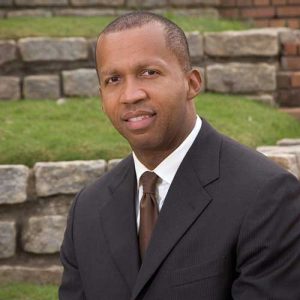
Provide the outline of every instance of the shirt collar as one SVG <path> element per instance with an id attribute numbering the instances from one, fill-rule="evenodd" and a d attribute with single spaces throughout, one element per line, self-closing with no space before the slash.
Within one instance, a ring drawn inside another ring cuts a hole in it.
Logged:
<path id="1" fill-rule="evenodd" d="M 169 184 L 171 184 L 180 165 L 185 156 L 192 145 L 198 134 L 200 130 L 202 125 L 202 121 L 198 115 L 193 129 L 183 142 L 152 171 L 156 173 L 161 179 Z M 145 167 L 138 159 L 133 151 L 133 156 L 135 168 L 137 179 L 137 186 L 139 186 L 139 179 L 143 173 L 150 170 Z"/>

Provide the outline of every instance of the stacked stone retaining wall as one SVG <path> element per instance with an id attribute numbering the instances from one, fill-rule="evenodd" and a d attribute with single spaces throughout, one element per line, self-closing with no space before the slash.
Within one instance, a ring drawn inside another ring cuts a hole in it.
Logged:
<path id="1" fill-rule="evenodd" d="M 217 18 L 220 16 L 232 19 L 251 20 L 259 27 L 289 27 L 295 29 L 300 28 L 300 0 L 159 0 L 114 0 L 110 1 L 106 0 L 0 0 L 0 17 L 6 18 L 24 16 L 39 16 L 43 17 L 76 15 L 74 16 L 89 16 L 118 15 L 133 9 L 145 9 L 160 13 L 167 11 L 172 11 L 177 14 L 203 16 Z"/>
<path id="2" fill-rule="evenodd" d="M 110 1 L 106 0 L 0 0 L 0 17 L 7 18 L 25 16 L 38 16 L 42 17 L 61 16 L 114 16 L 122 14 L 134 9 L 139 9 L 150 10 L 157 13 L 161 13 L 172 10 L 175 14 L 188 15 L 203 16 L 207 17 L 218 18 L 219 14 L 218 10 L 219 0 L 136 0 L 114 0 Z"/>
<path id="3" fill-rule="evenodd" d="M 295 29 L 300 29 L 300 0 L 221 0 L 220 3 L 219 12 L 221 16 L 226 18 L 233 19 L 250 20 L 254 22 L 256 26 L 261 27 L 287 27 Z"/>
<path id="4" fill-rule="evenodd" d="M 280 29 L 258 29 L 234 32 L 206 33 L 191 32 L 187 34 L 193 63 L 201 68 L 204 80 L 203 89 L 208 91 L 248 95 L 272 103 L 277 99 L 278 103 L 288 106 L 296 106 L 300 104 L 300 95 L 298 75 L 300 68 L 299 61 L 299 41 L 292 38 L 295 36 L 300 37 L 300 32 L 282 28 Z M 96 39 L 90 39 L 78 37 L 60 38 L 38 37 L 30 37 L 17 40 L 0 40 L 0 98 L 5 100 L 26 98 L 35 99 L 57 99 L 61 97 L 84 96 L 98 96 L 98 82 L 96 72 L 94 68 L 94 55 Z M 284 86 L 282 79 L 285 75 L 292 79 Z"/>
<path id="5" fill-rule="evenodd" d="M 31 169 L 23 165 L 0 165 L 0 283 L 15 281 L 26 281 L 38 283 L 60 283 L 62 268 L 59 263 L 59 251 L 65 229 L 68 210 L 74 195 L 84 186 L 102 175 L 116 165 L 120 161 L 116 159 L 108 162 L 103 160 L 87 161 L 53 162 L 39 162 Z M 258 150 L 300 178 L 300 140 L 281 140 L 277 146 L 260 147 Z"/>
<path id="6" fill-rule="evenodd" d="M 85 185 L 99 177 L 116 164 L 120 160 L 112 160 L 108 162 L 101 160 L 83 161 L 36 163 L 32 169 L 22 165 L 0 165 L 0 283 L 15 281 L 28 281 L 40 283 L 56 283 L 60 282 L 61 270 L 58 254 L 64 233 L 69 206 L 76 193 Z"/>
<path id="7" fill-rule="evenodd" d="M 286 32 L 280 36 L 282 47 L 282 54 L 280 62 L 280 69 L 277 75 L 278 77 L 278 101 L 281 106 L 300 106 L 300 31 L 293 31 L 291 32 Z"/>

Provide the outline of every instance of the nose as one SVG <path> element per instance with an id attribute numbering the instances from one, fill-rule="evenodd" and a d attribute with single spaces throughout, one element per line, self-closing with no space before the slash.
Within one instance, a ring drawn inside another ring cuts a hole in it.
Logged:
<path id="1" fill-rule="evenodd" d="M 141 83 L 138 82 L 138 79 L 134 78 L 129 78 L 124 81 L 123 86 L 121 97 L 121 102 L 125 104 L 132 104 L 143 100 L 147 97 L 145 90 L 142 88 Z"/>

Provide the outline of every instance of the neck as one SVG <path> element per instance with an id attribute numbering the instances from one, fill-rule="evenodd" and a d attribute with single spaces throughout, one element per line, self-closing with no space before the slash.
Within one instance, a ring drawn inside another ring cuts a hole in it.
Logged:
<path id="1" fill-rule="evenodd" d="M 141 163 L 150 170 L 154 170 L 164 159 L 172 153 L 175 149 L 174 150 L 164 151 L 134 151 L 135 154 Z"/>

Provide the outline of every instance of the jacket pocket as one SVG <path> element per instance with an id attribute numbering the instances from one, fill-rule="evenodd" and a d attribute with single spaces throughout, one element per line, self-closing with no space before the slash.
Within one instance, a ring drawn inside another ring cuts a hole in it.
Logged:
<path id="1" fill-rule="evenodd" d="M 218 259 L 197 265 L 185 268 L 175 270 L 171 275 L 171 284 L 174 286 L 179 286 L 184 284 L 191 283 L 201 280 L 220 275 L 224 273 L 225 273 L 226 263 L 226 258 L 222 258 Z"/>

